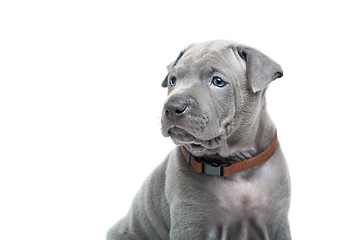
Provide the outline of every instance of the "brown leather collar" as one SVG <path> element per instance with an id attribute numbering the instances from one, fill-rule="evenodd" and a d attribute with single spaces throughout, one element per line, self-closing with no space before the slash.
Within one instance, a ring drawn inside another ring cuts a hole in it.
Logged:
<path id="1" fill-rule="evenodd" d="M 214 176 L 229 176 L 233 174 L 253 168 L 263 163 L 269 159 L 274 153 L 277 147 L 277 135 L 275 132 L 275 138 L 271 145 L 264 151 L 258 155 L 252 158 L 248 159 L 242 161 L 229 164 L 220 164 L 216 163 L 208 164 L 200 162 L 189 153 L 184 146 L 181 146 L 181 150 L 184 157 L 189 165 L 193 167 L 198 173 L 203 173 L 207 175 Z"/>

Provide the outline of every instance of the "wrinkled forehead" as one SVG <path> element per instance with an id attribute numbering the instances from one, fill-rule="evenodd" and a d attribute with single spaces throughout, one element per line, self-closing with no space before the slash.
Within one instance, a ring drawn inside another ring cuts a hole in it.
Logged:
<path id="1" fill-rule="evenodd" d="M 188 48 L 183 54 L 176 64 L 176 68 L 181 69 L 185 67 L 187 69 L 197 68 L 197 70 L 201 70 L 198 68 L 209 68 L 213 67 L 227 69 L 232 69 L 238 65 L 239 63 L 235 56 L 234 52 L 235 44 L 231 42 L 219 42 L 215 41 L 213 42 L 207 42 L 194 45 Z"/>
<path id="2" fill-rule="evenodd" d="M 220 52 L 227 49 L 231 48 L 237 45 L 235 42 L 227 41 L 207 41 L 209 42 L 204 42 L 192 45 L 189 47 L 188 51 L 193 53 L 194 54 L 199 54 L 199 56 L 206 54 L 206 52 L 210 52 L 212 53 L 216 52 Z"/>
<path id="3" fill-rule="evenodd" d="M 196 62 L 200 61 L 204 59 L 211 58 L 211 57 L 216 58 L 220 60 L 230 53 L 232 50 L 232 46 L 230 42 L 216 41 L 212 41 L 214 42 L 207 42 L 196 44 L 192 46 L 184 53 L 183 57 L 184 59 L 189 58 Z"/>

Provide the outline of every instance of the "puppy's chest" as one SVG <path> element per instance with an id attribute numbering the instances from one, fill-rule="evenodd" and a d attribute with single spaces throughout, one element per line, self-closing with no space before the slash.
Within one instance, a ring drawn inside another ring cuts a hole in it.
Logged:
<path id="1" fill-rule="evenodd" d="M 217 179 L 208 185 L 208 189 L 215 203 L 219 210 L 230 214 L 236 216 L 241 215 L 241 216 L 257 214 L 261 210 L 266 207 L 269 196 L 267 191 L 264 186 L 261 180 L 257 179 L 252 179 L 250 180 L 240 177 L 229 180 L 230 179 Z"/>

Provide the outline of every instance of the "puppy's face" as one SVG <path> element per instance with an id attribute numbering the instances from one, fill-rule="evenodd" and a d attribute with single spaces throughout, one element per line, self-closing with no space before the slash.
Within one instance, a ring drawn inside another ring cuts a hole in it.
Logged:
<path id="1" fill-rule="evenodd" d="M 261 104 L 261 94 L 253 91 L 247 79 L 247 67 L 246 58 L 239 53 L 238 45 L 229 42 L 217 41 L 194 45 L 185 50 L 170 67 L 168 75 L 162 85 L 168 87 L 168 96 L 163 109 L 161 122 L 163 135 L 171 137 L 175 144 L 184 145 L 196 156 L 218 153 L 219 149 L 225 146 L 229 140 L 229 136 L 237 129 L 251 125 L 255 120 L 257 112 Z"/>
<path id="2" fill-rule="evenodd" d="M 233 48 L 221 45 L 202 44 L 190 47 L 178 61 L 170 70 L 167 78 L 168 92 L 168 96 L 163 109 L 161 122 L 162 124 L 162 132 L 164 136 L 170 136 L 176 145 L 188 145 L 193 152 L 202 152 L 206 149 L 216 151 L 219 146 L 221 146 L 232 131 L 235 125 L 234 120 L 241 97 L 238 90 L 241 84 L 246 78 L 245 62 L 237 56 Z"/>

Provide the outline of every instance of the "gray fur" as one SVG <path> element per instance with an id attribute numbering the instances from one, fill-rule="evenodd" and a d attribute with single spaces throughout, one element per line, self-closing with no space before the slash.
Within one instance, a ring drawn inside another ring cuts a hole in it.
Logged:
<path id="1" fill-rule="evenodd" d="M 164 161 L 147 179 L 135 198 L 129 213 L 108 231 L 107 240 L 148 239 L 215 239 L 267 239 L 286 240 L 291 239 L 288 220 L 288 212 L 290 200 L 290 182 L 287 165 L 279 145 L 273 156 L 266 162 L 255 168 L 226 177 L 207 176 L 198 173 L 187 164 L 178 146 L 173 150 Z M 190 153 L 204 162 L 220 162 L 225 163 L 239 161 L 261 153 L 271 144 L 275 135 L 275 126 L 266 112 L 265 94 L 266 86 L 275 79 L 282 76 L 282 71 L 280 66 L 257 50 L 227 41 L 212 41 L 193 45 L 186 49 L 174 64 L 170 65 L 168 77 L 162 85 L 168 87 L 168 97 L 164 105 L 161 122 L 163 136 L 170 136 L 176 145 L 184 145 Z M 221 88 L 211 83 L 214 76 L 222 78 L 228 84 Z M 168 83 L 172 76 L 178 80 L 175 87 Z"/>

